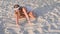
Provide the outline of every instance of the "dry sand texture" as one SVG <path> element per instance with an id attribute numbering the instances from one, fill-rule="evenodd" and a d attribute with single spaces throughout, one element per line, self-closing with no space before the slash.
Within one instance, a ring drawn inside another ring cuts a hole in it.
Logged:
<path id="1" fill-rule="evenodd" d="M 0 34 L 60 34 L 60 0 L 0 0 Z M 36 12 L 37 18 L 35 19 L 31 19 L 31 21 L 32 21 L 34 25 L 32 26 L 25 26 L 27 23 L 26 19 L 22 19 L 18 22 L 20 22 L 20 26 L 22 27 L 18 28 L 16 27 L 15 20 L 13 16 L 14 10 L 13 12 L 13 8 L 14 4 L 18 4 L 22 6 L 29 6 L 33 9 L 31 10 L 34 10 L 35 14 Z"/>

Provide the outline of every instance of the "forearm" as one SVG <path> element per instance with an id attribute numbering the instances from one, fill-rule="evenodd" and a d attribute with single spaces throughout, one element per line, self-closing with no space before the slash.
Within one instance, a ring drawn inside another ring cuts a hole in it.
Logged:
<path id="1" fill-rule="evenodd" d="M 28 21 L 29 22 L 30 22 L 29 17 L 25 9 L 23 7 L 23 11 Z"/>

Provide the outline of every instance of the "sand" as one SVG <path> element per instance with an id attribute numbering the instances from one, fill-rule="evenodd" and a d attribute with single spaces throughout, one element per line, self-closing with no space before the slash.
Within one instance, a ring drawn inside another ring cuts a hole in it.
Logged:
<path id="1" fill-rule="evenodd" d="M 60 0 L 0 0 L 0 34 L 60 34 Z M 14 11 L 13 6 L 16 4 L 18 4 L 22 6 L 30 6 L 37 17 L 35 18 L 37 19 L 30 19 L 31 21 L 34 25 L 30 26 L 26 24 L 28 24 L 26 19 L 24 18 L 19 20 L 19 27 L 16 26 L 15 18 L 13 17 Z"/>

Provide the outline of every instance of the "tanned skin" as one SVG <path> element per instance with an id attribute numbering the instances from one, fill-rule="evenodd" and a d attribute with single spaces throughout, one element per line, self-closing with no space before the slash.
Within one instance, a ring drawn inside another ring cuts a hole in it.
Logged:
<path id="1" fill-rule="evenodd" d="M 31 23 L 29 19 L 30 18 L 35 18 L 35 17 L 32 12 L 33 11 L 27 12 L 27 11 L 26 7 L 21 7 L 19 5 L 17 4 L 13 6 L 15 7 L 13 8 L 17 8 L 20 7 L 20 8 L 19 9 L 14 11 L 14 14 L 16 18 L 16 23 L 18 26 L 19 22 L 18 24 L 19 19 L 24 18 L 26 18 L 27 19 L 29 24 Z"/>

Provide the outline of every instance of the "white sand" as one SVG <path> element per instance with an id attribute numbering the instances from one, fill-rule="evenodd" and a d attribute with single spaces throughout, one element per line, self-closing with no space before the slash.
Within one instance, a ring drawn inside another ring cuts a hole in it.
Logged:
<path id="1" fill-rule="evenodd" d="M 49 1 L 45 0 L 0 0 L 0 34 L 60 34 L 60 1 L 59 3 L 60 0 L 59 1 L 57 0 L 47 0 Z M 18 22 L 20 23 L 19 28 L 16 26 L 15 20 L 13 16 L 14 13 L 13 8 L 14 4 L 18 4 L 22 6 L 29 6 L 33 9 L 31 10 L 34 10 L 35 14 L 36 12 L 37 18 L 35 19 L 31 19 L 31 22 L 35 25 L 31 26 L 27 25 L 28 24 L 26 20 L 27 19 L 22 19 Z"/>

